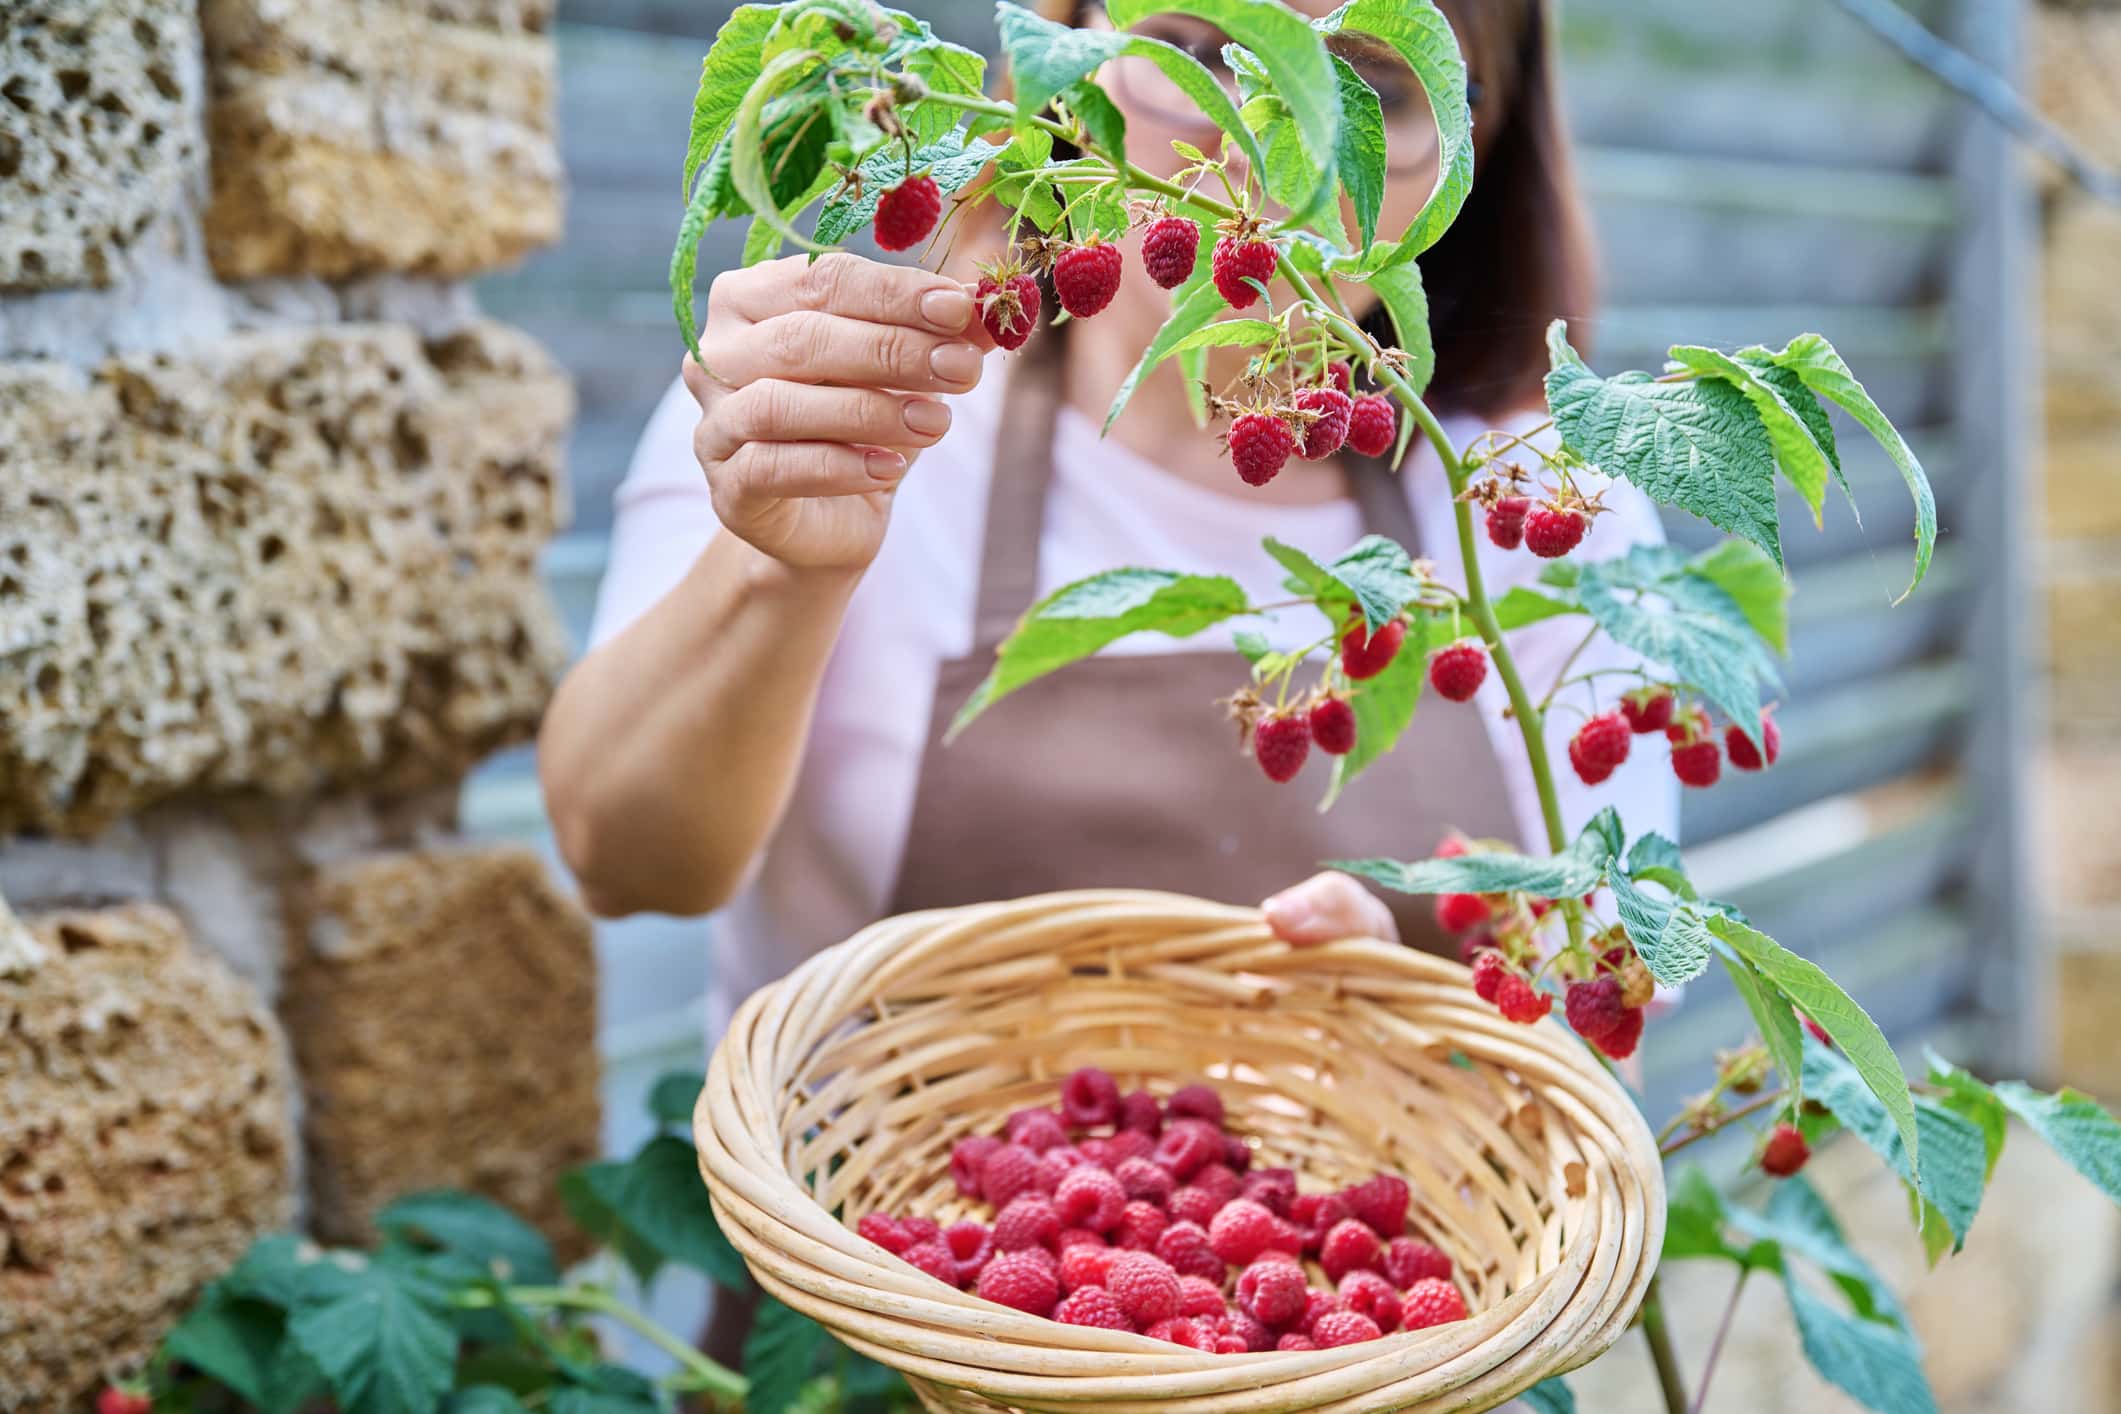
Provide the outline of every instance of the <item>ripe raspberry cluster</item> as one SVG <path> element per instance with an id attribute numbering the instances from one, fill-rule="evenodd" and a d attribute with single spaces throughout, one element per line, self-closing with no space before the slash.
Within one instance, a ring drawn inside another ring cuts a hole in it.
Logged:
<path id="1" fill-rule="evenodd" d="M 1385 1173 L 1331 1192 L 1302 1192 L 1292 1168 L 1254 1168 L 1252 1147 L 1226 1127 L 1222 1097 L 1206 1084 L 1187 1085 L 1162 1101 L 1144 1089 L 1124 1094 L 1109 1072 L 1085 1067 L 1065 1080 L 1057 1108 L 1022 1109 L 1009 1117 L 1002 1134 L 961 1138 L 950 1153 L 951 1176 L 960 1195 L 993 1208 L 991 1224 L 969 1217 L 944 1227 L 927 1218 L 866 1213 L 855 1230 L 924 1272 L 999 1304 L 1064 1323 L 1135 1332 L 1201 1351 L 1230 1353 L 1331 1348 L 1463 1319 L 1468 1313 L 1445 1252 L 1409 1232 L 1410 1188 L 1403 1178 Z"/>
<path id="2" fill-rule="evenodd" d="M 1567 757 L 1584 784 L 1600 785 L 1629 757 L 1633 736 L 1663 732 L 1670 745 L 1670 765 L 1676 777 L 1688 787 L 1705 788 L 1717 783 L 1725 755 L 1738 770 L 1760 771 L 1775 763 L 1779 756 L 1780 736 L 1771 705 L 1760 713 L 1758 746 L 1736 723 L 1726 726 L 1720 750 L 1706 710 L 1697 703 L 1680 707 L 1674 686 L 1654 683 L 1624 695 L 1618 707 L 1589 717 L 1570 739 Z"/>

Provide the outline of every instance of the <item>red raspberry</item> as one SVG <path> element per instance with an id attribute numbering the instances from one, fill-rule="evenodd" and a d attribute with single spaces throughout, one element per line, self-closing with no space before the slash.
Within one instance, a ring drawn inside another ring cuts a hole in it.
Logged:
<path id="1" fill-rule="evenodd" d="M 1005 1132 L 1008 1142 L 1020 1144 L 1038 1154 L 1068 1143 L 1067 1134 L 1060 1116 L 1052 1110 L 1034 1107 L 1012 1111 L 1005 1124 Z"/>
<path id="2" fill-rule="evenodd" d="M 1244 1269 L 1237 1282 L 1236 1295 L 1240 1308 L 1267 1326 L 1274 1327 L 1288 1326 L 1304 1312 L 1308 1288 L 1302 1269 L 1294 1264 L 1278 1261 L 1256 1261 Z"/>
<path id="3" fill-rule="evenodd" d="M 1621 1019 L 1593 1043 L 1609 1058 L 1617 1060 L 1625 1059 L 1633 1054 L 1639 1045 L 1645 1026 L 1645 1013 L 1640 1007 L 1629 1007 L 1623 1011 Z"/>
<path id="4" fill-rule="evenodd" d="M 959 1285 L 970 1284 L 994 1253 L 991 1231 L 985 1224 L 969 1219 L 954 1223 L 942 1233 L 942 1241 L 956 1262 Z"/>
<path id="5" fill-rule="evenodd" d="M 96 1402 L 96 1414 L 152 1414 L 152 1405 L 150 1397 L 144 1393 L 116 1386 L 109 1386 L 99 1392 Z"/>
<path id="6" fill-rule="evenodd" d="M 980 1194 L 986 1201 L 997 1208 L 1003 1207 L 1021 1194 L 1036 1191 L 1038 1186 L 1038 1158 L 1027 1148 L 1014 1144 L 1005 1144 L 988 1153 L 980 1168 Z"/>
<path id="7" fill-rule="evenodd" d="M 1333 1291 L 1326 1289 L 1313 1289 L 1307 1295 L 1305 1312 L 1299 1321 L 1299 1327 L 1308 1333 L 1314 1331 L 1318 1323 L 1329 1315 L 1345 1311 L 1345 1302 Z"/>
<path id="8" fill-rule="evenodd" d="M 1406 633 L 1405 620 L 1393 619 L 1371 632 L 1359 617 L 1344 630 L 1341 640 L 1340 662 L 1343 673 L 1352 680 L 1361 681 L 1376 677 L 1390 665 L 1400 648 Z"/>
<path id="9" fill-rule="evenodd" d="M 1496 1001 L 1502 981 L 1508 974 L 1507 964 L 1499 952 L 1491 949 L 1478 954 L 1472 966 L 1472 978 L 1474 991 L 1483 1000 L 1492 1003 Z"/>
<path id="10" fill-rule="evenodd" d="M 1831 1037 L 1815 1020 L 1808 1016 L 1801 1016 L 1805 1028 L 1816 1040 L 1827 1047 L 1832 1048 L 1834 1044 Z"/>
<path id="11" fill-rule="evenodd" d="M 1347 438 L 1353 403 L 1346 393 L 1334 388 L 1306 388 L 1296 394 L 1294 401 L 1298 410 L 1318 415 L 1304 428 L 1296 454 L 1299 458 L 1312 461 L 1321 460 L 1338 451 Z"/>
<path id="12" fill-rule="evenodd" d="M 1712 737 L 1674 746 L 1671 750 L 1671 766 L 1676 777 L 1687 787 L 1706 788 L 1715 785 L 1720 775 L 1721 757 L 1717 744 Z"/>
<path id="13" fill-rule="evenodd" d="M 1397 409 L 1390 397 L 1379 392 L 1354 399 L 1345 446 L 1364 457 L 1382 457 L 1394 446 L 1398 435 Z"/>
<path id="14" fill-rule="evenodd" d="M 880 1212 L 871 1212 L 862 1216 L 855 1227 L 858 1234 L 895 1255 L 902 1255 L 913 1243 L 912 1239 L 895 1219 Z"/>
<path id="15" fill-rule="evenodd" d="M 1501 549 L 1514 550 L 1523 545 L 1525 521 L 1531 507 L 1530 499 L 1522 496 L 1505 496 L 1487 509 L 1485 515 L 1485 530 L 1491 542 Z"/>
<path id="16" fill-rule="evenodd" d="M 921 242 L 934 230 L 941 211 L 942 195 L 936 182 L 926 173 L 906 179 L 883 194 L 876 207 L 873 224 L 875 243 L 885 251 L 903 251 Z"/>
<path id="17" fill-rule="evenodd" d="M 1209 1242 L 1215 1253 L 1227 1263 L 1242 1267 L 1250 1264 L 1269 1248 L 1285 1245 L 1285 1226 L 1263 1205 L 1249 1200 L 1239 1199 L 1226 1204 L 1215 1216 L 1208 1228 Z"/>
<path id="18" fill-rule="evenodd" d="M 1168 1204 L 1176 1186 L 1175 1181 L 1168 1170 L 1147 1159 L 1131 1158 L 1120 1163 L 1114 1172 L 1117 1179 L 1128 1198 L 1145 1200 L 1161 1207 Z"/>
<path id="19" fill-rule="evenodd" d="M 1062 1290 L 1072 1292 L 1087 1286 L 1104 1286 L 1112 1260 L 1117 1254 L 1117 1249 L 1084 1244 L 1063 1248 L 1059 1262 L 1058 1277 Z"/>
<path id="20" fill-rule="evenodd" d="M 1147 1158 L 1154 1152 L 1155 1138 L 1142 1131 L 1124 1128 L 1101 1141 L 1104 1163 L 1115 1170 L 1130 1159 Z"/>
<path id="21" fill-rule="evenodd" d="M 1572 767 L 1586 785 L 1598 785 L 1609 779 L 1613 772 L 1613 767 L 1594 763 L 1586 757 L 1583 745 L 1579 739 L 1572 738 L 1568 747 L 1568 758 Z"/>
<path id="22" fill-rule="evenodd" d="M 1395 1237 L 1387 1245 L 1384 1256 L 1384 1271 L 1395 1286 L 1404 1289 L 1425 1278 L 1448 1279 L 1452 1273 L 1452 1264 L 1448 1256 L 1430 1243 L 1410 1237 Z"/>
<path id="23" fill-rule="evenodd" d="M 1493 929 L 1481 929 L 1461 936 L 1458 942 L 1458 952 L 1462 964 L 1471 968 L 1483 952 L 1496 950 L 1498 946 Z"/>
<path id="24" fill-rule="evenodd" d="M 1203 1189 L 1216 1199 L 1219 1207 L 1239 1196 L 1242 1184 L 1235 1172 L 1218 1160 L 1204 1166 L 1192 1179 L 1192 1185 Z"/>
<path id="25" fill-rule="evenodd" d="M 1179 1315 L 1181 1296 L 1178 1274 L 1169 1263 L 1148 1252 L 1122 1251 L 1114 1256 L 1108 1274 L 1106 1285 L 1130 1320 L 1139 1328 Z"/>
<path id="26" fill-rule="evenodd" d="M 1449 1281 L 1437 1278 L 1426 1278 L 1416 1282 L 1403 1294 L 1401 1305 L 1403 1327 L 1408 1330 L 1418 1330 L 1465 1319 L 1468 1313 L 1462 1294 Z"/>
<path id="27" fill-rule="evenodd" d="M 1085 1160 L 1071 1148 L 1058 1147 L 1039 1156 L 1036 1173 L 1036 1192 L 1050 1197 L 1056 1190 L 1059 1183 L 1073 1167 L 1081 1166 Z"/>
<path id="28" fill-rule="evenodd" d="M 1621 702 L 1621 710 L 1633 734 L 1647 734 L 1663 730 L 1672 720 L 1676 700 L 1670 689 L 1661 685 L 1635 690 L 1623 695 Z"/>
<path id="29" fill-rule="evenodd" d="M 980 1298 L 1027 1313 L 1043 1317 L 1052 1314 L 1060 1294 L 1056 1270 L 1033 1254 L 1024 1252 L 1004 1252 L 991 1260 L 978 1276 L 976 1291 Z"/>
<path id="30" fill-rule="evenodd" d="M 1310 1333 L 1320 1348 L 1329 1349 L 1379 1339 L 1383 1334 L 1377 1323 L 1368 1316 L 1351 1310 L 1339 1310 L 1321 1317 Z"/>
<path id="31" fill-rule="evenodd" d="M 1309 1336 L 1296 1332 L 1287 1332 L 1278 1337 L 1274 1347 L 1278 1351 L 1316 1351 L 1319 1347 Z"/>
<path id="32" fill-rule="evenodd" d="M 1181 1087 L 1170 1098 L 1166 1105 L 1166 1114 L 1172 1119 L 1189 1118 L 1201 1121 L 1217 1129 L 1224 1125 L 1226 1112 L 1220 1092 L 1205 1084 L 1195 1083 Z"/>
<path id="33" fill-rule="evenodd" d="M 988 1157 L 1003 1146 L 1004 1142 L 991 1136 L 977 1135 L 961 1139 L 953 1145 L 950 1161 L 952 1179 L 961 1196 L 974 1197 L 981 1196 L 981 1171 Z"/>
<path id="34" fill-rule="evenodd" d="M 1268 1351 L 1275 1348 L 1276 1336 L 1273 1330 L 1253 1316 L 1241 1310 L 1233 1310 L 1226 1315 L 1225 1319 L 1229 1332 L 1243 1341 L 1246 1350 L 1254 1352 Z"/>
<path id="35" fill-rule="evenodd" d="M 1124 257 L 1118 246 L 1102 242 L 1094 238 L 1088 242 L 1061 250 L 1052 265 L 1052 280 L 1060 305 L 1074 318 L 1086 318 L 1095 315 L 1107 307 L 1120 286 Z"/>
<path id="36" fill-rule="evenodd" d="M 1352 368 L 1346 361 L 1335 360 L 1327 364 L 1326 371 L 1327 381 L 1340 392 L 1352 397 Z"/>
<path id="37" fill-rule="evenodd" d="M 1199 1324 L 1186 1317 L 1176 1317 L 1155 1322 L 1141 1333 L 1151 1338 L 1197 1350 L 1212 1350 L 1214 1338 L 1202 1330 Z"/>
<path id="38" fill-rule="evenodd" d="M 1296 1178 L 1293 1170 L 1288 1168 L 1261 1169 L 1246 1177 L 1240 1189 L 1240 1196 L 1257 1202 L 1279 1217 L 1288 1217 L 1296 1192 Z"/>
<path id="39" fill-rule="evenodd" d="M 1320 1251 L 1320 1263 L 1329 1279 L 1337 1283 L 1352 1270 L 1375 1270 L 1382 1261 L 1382 1247 L 1377 1233 L 1359 1219 L 1349 1218 L 1335 1225 L 1326 1235 Z"/>
<path id="40" fill-rule="evenodd" d="M 1621 1022 L 1622 1014 L 1629 1009 L 1623 1005 L 1620 982 L 1616 977 L 1605 976 L 1572 983 L 1565 989 L 1564 1012 L 1570 1027 L 1586 1040 L 1595 1044 Z"/>
<path id="41" fill-rule="evenodd" d="M 1776 1125 L 1764 1146 L 1759 1160 L 1761 1169 L 1774 1177 L 1785 1178 L 1795 1175 L 1804 1167 L 1810 1156 L 1809 1145 L 1800 1131 L 1793 1125 L 1785 1123 Z"/>
<path id="42" fill-rule="evenodd" d="M 1190 278 L 1197 262 L 1200 228 L 1194 221 L 1176 216 L 1166 215 L 1151 223 L 1143 233 L 1142 256 L 1144 266 L 1153 281 L 1164 289 L 1176 288 Z"/>
<path id="43" fill-rule="evenodd" d="M 900 1228 L 907 1236 L 910 1243 L 941 1240 L 943 1233 L 941 1226 L 932 1219 L 918 1216 L 908 1216 L 898 1219 Z"/>
<path id="44" fill-rule="evenodd" d="M 1398 1175 L 1381 1173 L 1342 1192 L 1352 1215 L 1380 1235 L 1398 1233 L 1404 1231 L 1411 1194 L 1408 1183 Z"/>
<path id="45" fill-rule="evenodd" d="M 1318 701 L 1309 712 L 1309 728 L 1313 740 L 1320 750 L 1330 755 L 1346 755 L 1354 749 L 1357 741 L 1357 719 L 1353 709 L 1345 698 L 1327 697 Z"/>
<path id="46" fill-rule="evenodd" d="M 1556 558 L 1566 555 L 1580 544 L 1586 532 L 1588 522 L 1580 512 L 1543 506 L 1530 511 L 1524 523 L 1524 542 L 1534 555 L 1543 558 Z"/>
<path id="47" fill-rule="evenodd" d="M 1299 1193 L 1291 1200 L 1287 1217 L 1301 1228 L 1319 1227 L 1321 1232 L 1351 1214 L 1343 1196 L 1337 1193 Z"/>
<path id="48" fill-rule="evenodd" d="M 1170 1220 L 1162 1208 L 1143 1200 L 1126 1202 L 1114 1237 L 1118 1245 L 1133 1250 L 1153 1251 Z"/>
<path id="49" fill-rule="evenodd" d="M 1089 1246 L 1102 1249 L 1112 1245 L 1104 1234 L 1080 1227 L 1064 1227 L 1055 1239 L 1054 1250 L 1059 1253 L 1065 1253 L 1075 1246 Z"/>
<path id="50" fill-rule="evenodd" d="M 1583 765 L 1608 773 L 1628 759 L 1633 734 L 1623 714 L 1618 711 L 1607 711 L 1590 718 L 1578 729 L 1571 741 L 1571 762 L 1580 759 Z"/>
<path id="51" fill-rule="evenodd" d="M 1222 1163 L 1236 1173 L 1243 1173 L 1251 1167 L 1253 1160 L 1253 1154 L 1249 1145 L 1242 1137 L 1235 1135 L 1227 1135 L 1224 1140 Z"/>
<path id="52" fill-rule="evenodd" d="M 1175 1189 L 1167 1206 L 1170 1216 L 1177 1222 L 1191 1222 L 1205 1229 L 1224 1204 L 1207 1190 L 1194 1185 L 1184 1185 Z"/>
<path id="53" fill-rule="evenodd" d="M 1440 928 L 1449 933 L 1462 933 L 1487 921 L 1492 915 L 1492 909 L 1484 896 L 1476 894 L 1453 893 L 1438 895 L 1435 907 L 1435 916 Z"/>
<path id="54" fill-rule="evenodd" d="M 1091 1284 L 1074 1289 L 1054 1310 L 1052 1318 L 1060 1323 L 1132 1332 L 1134 1327 L 1111 1294 L 1102 1286 Z"/>
<path id="55" fill-rule="evenodd" d="M 994 1220 L 993 1235 L 997 1251 L 1010 1252 L 1037 1246 L 1053 1248 L 1064 1224 L 1053 1200 L 1036 1194 L 1018 1197 L 1005 1206 Z"/>
<path id="56" fill-rule="evenodd" d="M 1136 1090 L 1122 1098 L 1120 1125 L 1122 1132 L 1135 1132 L 1154 1138 L 1162 1131 L 1162 1109 L 1155 1096 L 1144 1090 Z"/>
<path id="57" fill-rule="evenodd" d="M 1246 240 L 1233 236 L 1223 236 L 1212 251 L 1211 274 L 1216 289 L 1233 309 L 1244 309 L 1256 302 L 1260 291 L 1246 281 L 1255 280 L 1264 285 L 1271 279 L 1277 263 L 1276 251 L 1271 243 L 1261 240 Z"/>
<path id="58" fill-rule="evenodd" d="M 991 276 L 983 276 L 976 286 L 975 294 L 984 326 L 997 346 L 1005 350 L 1019 350 L 1035 330 L 1042 305 L 1042 293 L 1036 279 L 1027 273 L 1017 273 L 1003 285 Z"/>
<path id="59" fill-rule="evenodd" d="M 944 1242 L 938 1240 L 915 1244 L 901 1255 L 907 1263 L 949 1285 L 955 1287 L 959 1285 L 961 1280 L 958 1262 Z"/>
<path id="60" fill-rule="evenodd" d="M 1155 1254 L 1180 1273 L 1201 1277 L 1219 1284 L 1225 1276 L 1225 1265 L 1212 1246 L 1206 1230 L 1199 1224 L 1189 1221 L 1176 1221 L 1158 1238 Z"/>
<path id="61" fill-rule="evenodd" d="M 1308 755 L 1310 743 L 1310 730 L 1306 716 L 1292 712 L 1264 718 L 1254 727 L 1254 750 L 1261 769 L 1272 782 L 1287 783 L 1299 773 Z"/>
<path id="62" fill-rule="evenodd" d="M 1348 1309 L 1370 1317 L 1382 1331 L 1388 1332 L 1398 1327 L 1401 1317 L 1401 1301 L 1392 1284 L 1384 1277 L 1371 1270 L 1357 1270 L 1349 1273 L 1339 1282 L 1338 1291 Z"/>
<path id="63" fill-rule="evenodd" d="M 1485 649 L 1477 642 L 1464 640 L 1436 651 L 1429 659 L 1428 675 L 1430 684 L 1438 694 L 1453 702 L 1466 702 L 1474 697 L 1486 676 L 1488 665 Z"/>
<path id="64" fill-rule="evenodd" d="M 1734 723 L 1726 728 L 1724 739 L 1725 751 L 1732 765 L 1744 771 L 1757 771 L 1773 765 L 1779 756 L 1779 729 L 1772 716 L 1771 708 L 1762 712 L 1759 722 L 1761 744 L 1765 749 L 1764 759 L 1761 749 Z"/>
<path id="65" fill-rule="evenodd" d="M 1169 1170 L 1177 1180 L 1186 1180 L 1219 1157 L 1221 1151 L 1220 1136 L 1204 1123 L 1170 1126 L 1158 1142 L 1152 1160 Z"/>
<path id="66" fill-rule="evenodd" d="M 1109 1073 L 1096 1067 L 1085 1067 L 1074 1071 L 1063 1085 L 1061 1103 L 1062 1114 L 1067 1123 L 1080 1127 L 1103 1126 L 1117 1123 L 1120 1116 L 1121 1094 L 1117 1083 Z"/>
<path id="67" fill-rule="evenodd" d="M 1553 998 L 1551 994 L 1534 988 L 1528 980 L 1513 973 L 1505 977 L 1498 988 L 1496 1005 L 1505 1019 L 1521 1024 L 1533 1024 L 1545 1017 L 1551 1011 Z"/>
<path id="68" fill-rule="evenodd" d="M 1214 1337 L 1213 1351 L 1218 1354 L 1230 1354 L 1247 1353 L 1250 1348 L 1243 1338 L 1235 1335 L 1225 1334 Z"/>
<path id="69" fill-rule="evenodd" d="M 1199 1275 L 1181 1275 L 1179 1279 L 1181 1296 L 1181 1315 L 1193 1318 L 1214 1318 L 1222 1316 L 1225 1310 L 1224 1300 L 1219 1284 Z"/>
<path id="70" fill-rule="evenodd" d="M 1123 1209 L 1127 1206 L 1128 1196 L 1117 1178 L 1106 1170 L 1086 1164 L 1073 1169 L 1062 1178 L 1056 1188 L 1055 1201 L 1063 1225 L 1081 1227 L 1108 1234 L 1120 1223 Z"/>
<path id="71" fill-rule="evenodd" d="M 1295 449 L 1295 436 L 1288 423 L 1270 413 L 1252 412 L 1237 416 L 1226 438 L 1235 468 L 1244 484 L 1255 486 L 1265 485 L 1279 473 Z"/>

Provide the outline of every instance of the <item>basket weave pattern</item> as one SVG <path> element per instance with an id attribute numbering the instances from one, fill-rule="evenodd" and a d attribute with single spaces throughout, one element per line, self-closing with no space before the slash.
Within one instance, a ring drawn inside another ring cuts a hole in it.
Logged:
<path id="1" fill-rule="evenodd" d="M 902 1371 L 931 1410 L 1104 1410 L 1167 1414 L 1486 1409 L 1605 1350 L 1635 1314 L 1663 1241 L 1664 1191 L 1656 1144 L 1630 1098 L 1560 1025 L 1514 1026 L 1472 995 L 1463 966 L 1368 939 L 1297 950 L 1273 940 L 1255 911 L 1146 892 L 1076 892 L 892 918 L 817 956 L 744 1004 L 716 1051 L 695 1121 L 702 1169 L 723 1227 L 767 1292 L 822 1322 L 851 1347 Z M 1203 1077 L 1224 1095 L 1232 1131 L 1257 1139 L 1257 1164 L 1293 1166 L 1305 1191 L 1396 1171 L 1411 1183 L 1415 1226 L 1454 1259 L 1472 1316 L 1459 1323 L 1318 1352 L 1211 1355 L 1134 1335 L 1032 1318 L 946 1286 L 858 1236 L 849 1224 L 872 1208 L 940 1220 L 990 1215 L 951 1183 L 948 1152 L 964 1135 L 998 1132 L 1012 1109 L 1053 1103 L 1059 1079 L 1087 1064 L 1162 1094 Z"/>

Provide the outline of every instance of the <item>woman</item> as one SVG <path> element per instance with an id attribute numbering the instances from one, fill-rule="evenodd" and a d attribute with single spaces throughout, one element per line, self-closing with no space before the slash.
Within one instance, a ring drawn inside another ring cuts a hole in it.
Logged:
<path id="1" fill-rule="evenodd" d="M 1099 317 L 1039 331 L 1022 354 L 995 357 L 959 279 L 842 256 L 778 261 L 716 279 L 700 351 L 651 420 L 624 486 L 591 651 L 563 683 L 542 731 L 540 764 L 561 848 L 598 912 L 722 912 L 714 931 L 713 1022 L 806 955 L 889 913 L 1068 886 L 1152 885 L 1247 901 L 1329 857 L 1425 853 L 1450 826 L 1544 847 L 1532 781 L 1493 674 L 1473 707 L 1426 700 L 1401 745 L 1320 816 L 1321 762 L 1297 786 L 1273 787 L 1239 755 L 1213 702 L 1243 682 L 1225 635 L 1181 643 L 1150 634 L 1007 699 L 946 750 L 937 738 L 1023 608 L 1061 582 L 1129 563 L 1231 574 L 1267 600 L 1280 576 L 1257 543 L 1267 533 L 1329 558 L 1369 531 L 1385 532 L 1457 579 L 1449 492 L 1435 455 L 1420 442 L 1397 478 L 1376 465 L 1296 462 L 1264 489 L 1240 486 L 1214 438 L 1192 424 L 1175 364 L 1149 378 L 1106 439 L 1095 432 L 1116 388 L 1168 309 L 1130 244 L 1121 296 Z M 1487 0 L 1451 10 L 1475 80 L 1477 183 L 1458 225 L 1423 259 L 1440 369 L 1430 396 L 1460 444 L 1489 427 L 1538 423 L 1545 323 L 1588 310 L 1587 260 L 1540 0 Z M 1362 932 L 1440 946 L 1422 900 L 1383 900 L 1330 873 L 1286 889 L 1264 905 L 1276 931 L 1298 943 Z M 1351 48 L 1385 103 L 1393 161 L 1380 231 L 1403 227 L 1435 181 L 1435 132 L 1419 87 L 1394 58 Z M 1191 105 L 1146 62 L 1122 59 L 1103 73 L 1138 161 L 1176 166 L 1170 139 L 1213 145 Z M 1564 780 L 1571 825 L 1616 801 L 1634 826 L 1673 833 L 1677 786 L 1646 752 L 1594 793 Z M 1628 486 L 1613 485 L 1584 553 L 1598 559 L 1659 536 L 1654 510 Z M 1581 629 L 1545 624 L 1515 637 L 1535 693 L 1561 671 Z M 1141 27 L 1220 67 L 1222 36 L 1191 17 L 1160 16 Z M 1492 591 L 1533 578 L 1541 562 L 1481 545 Z M 1263 629 L 1283 649 L 1316 636 L 1315 615 L 1284 614 Z M 1575 718 L 1554 714 L 1556 764 Z M 1599 648 L 1577 670 L 1628 664 Z"/>

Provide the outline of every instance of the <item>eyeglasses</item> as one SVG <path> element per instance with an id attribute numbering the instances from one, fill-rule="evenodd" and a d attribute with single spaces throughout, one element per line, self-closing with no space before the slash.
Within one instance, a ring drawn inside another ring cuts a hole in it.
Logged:
<path id="1" fill-rule="evenodd" d="M 1327 49 L 1349 64 L 1378 96 L 1385 130 L 1388 172 L 1405 173 L 1433 164 L 1438 138 L 1426 93 L 1410 67 L 1389 46 L 1362 36 L 1346 34 L 1327 38 Z M 1113 88 L 1132 106 L 1176 129 L 1207 133 L 1217 129 L 1192 100 L 1151 62 L 1133 56 L 1113 60 L 1106 71 Z M 1217 27 L 1188 15 L 1163 13 L 1146 18 L 1130 32 L 1172 44 L 1198 62 L 1235 98 L 1238 83 L 1223 55 L 1230 38 Z"/>

